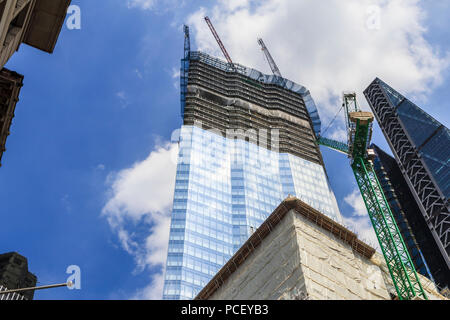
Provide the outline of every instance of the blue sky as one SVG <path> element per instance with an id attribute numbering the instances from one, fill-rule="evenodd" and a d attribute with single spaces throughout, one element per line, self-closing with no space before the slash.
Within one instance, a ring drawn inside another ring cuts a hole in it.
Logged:
<path id="1" fill-rule="evenodd" d="M 234 60 L 268 73 L 269 69 L 256 43 L 256 37 L 262 36 L 287 77 L 310 88 L 325 127 L 337 111 L 342 90 L 357 90 L 361 106 L 368 106 L 361 92 L 376 75 L 416 100 L 418 104 L 444 124 L 449 125 L 448 101 L 450 97 L 449 1 L 397 1 L 394 6 L 385 1 L 356 1 L 350 8 L 335 0 L 328 0 L 328 6 L 311 1 L 188 1 L 155 0 L 105 1 L 72 0 L 82 10 L 81 30 L 63 29 L 53 55 L 23 45 L 5 67 L 26 75 L 0 170 L 0 187 L 1 219 L 0 252 L 18 251 L 29 259 L 30 270 L 37 275 L 41 285 L 65 282 L 68 276 L 65 272 L 69 265 L 81 266 L 82 290 L 54 289 L 35 293 L 36 299 L 122 299 L 155 297 L 156 275 L 161 273 L 161 246 L 155 240 L 167 224 L 173 167 L 165 157 L 173 151 L 169 144 L 172 132 L 181 125 L 177 71 L 183 48 L 182 24 L 187 21 L 191 26 L 194 46 L 219 56 L 218 48 L 201 18 L 205 13 L 211 16 Z M 344 155 L 322 149 L 328 173 L 342 212 L 355 228 L 361 227 L 362 236 L 369 237 L 363 216 L 355 212 L 359 201 L 353 176 Z M 362 23 L 367 17 L 366 7 L 375 4 L 381 7 L 380 30 L 366 31 Z M 386 149 L 387 145 L 377 127 L 373 141 Z M 339 120 L 329 134 L 341 136 Z M 306 8 L 312 20 L 303 23 L 301 17 Z M 369 63 L 374 51 L 380 61 Z M 137 193 L 121 190 L 130 186 L 137 189 Z"/>

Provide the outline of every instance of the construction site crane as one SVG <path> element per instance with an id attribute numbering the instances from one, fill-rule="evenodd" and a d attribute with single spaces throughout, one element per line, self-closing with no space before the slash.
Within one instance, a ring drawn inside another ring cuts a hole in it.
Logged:
<path id="1" fill-rule="evenodd" d="M 180 87 L 181 95 L 180 93 L 181 105 L 181 116 L 184 117 L 184 111 L 186 103 L 186 99 L 188 80 L 188 76 L 190 60 L 191 45 L 190 42 L 190 33 L 188 25 L 184 25 L 184 38 L 185 36 L 184 45 L 184 56 L 181 61 L 180 80 Z"/>
<path id="2" fill-rule="evenodd" d="M 282 77 L 281 73 L 279 69 L 271 55 L 265 44 L 261 38 L 260 38 L 257 40 L 262 49 L 273 73 L 275 75 L 279 77 Z"/>
<path id="3" fill-rule="evenodd" d="M 219 46 L 227 61 L 231 66 L 234 70 L 235 68 L 234 64 L 231 58 L 221 40 L 212 23 L 208 16 L 207 16 L 204 18 L 210 29 Z"/>
<path id="4" fill-rule="evenodd" d="M 189 59 L 189 55 L 191 50 L 190 39 L 190 35 L 189 26 L 185 25 L 184 24 L 184 29 L 183 27 L 185 39 L 184 44 L 184 59 Z"/>
<path id="5" fill-rule="evenodd" d="M 358 105 L 355 93 L 345 93 L 343 99 L 343 106 L 348 134 L 348 144 L 322 137 L 318 138 L 318 143 L 348 155 L 359 188 L 383 254 L 399 300 L 421 299 L 428 299 L 421 284 L 416 271 L 384 194 L 380 184 L 376 176 L 373 165 L 374 151 L 369 148 L 374 118 L 373 113 L 361 111 Z"/>

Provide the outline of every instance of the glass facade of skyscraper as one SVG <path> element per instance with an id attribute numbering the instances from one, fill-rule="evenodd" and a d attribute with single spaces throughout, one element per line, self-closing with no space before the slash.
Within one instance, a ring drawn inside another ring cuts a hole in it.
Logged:
<path id="1" fill-rule="evenodd" d="M 405 98 L 385 83 L 382 81 L 382 86 L 394 107 L 399 118 L 408 134 L 411 141 L 425 162 L 429 170 L 446 199 L 450 198 L 450 130 L 414 104 L 409 100 Z"/>
<path id="2" fill-rule="evenodd" d="M 431 236 L 430 232 L 423 227 L 425 222 L 410 190 L 395 160 L 377 146 L 373 144 L 371 147 L 375 152 L 376 156 L 373 161 L 374 165 L 374 169 L 392 213 L 417 272 L 418 272 L 432 280 L 433 278 L 429 269 L 425 255 L 427 256 L 430 261 L 434 263 L 435 255 L 440 253 L 434 251 L 428 244 L 427 237 Z"/>
<path id="3" fill-rule="evenodd" d="M 449 204 L 450 186 L 450 132 L 448 128 L 377 77 L 364 92 L 367 100 L 393 153 L 400 171 L 419 209 L 421 217 L 407 217 L 411 221 L 422 222 L 415 228 L 415 235 L 423 252 L 432 275 L 438 285 L 443 288 L 450 285 L 450 208 Z"/>
<path id="4" fill-rule="evenodd" d="M 290 154 L 271 151 L 251 142 L 239 139 L 230 139 L 219 134 L 193 126 L 184 126 L 180 133 L 179 153 L 169 245 L 164 291 L 164 299 L 192 299 L 200 291 L 247 239 L 250 235 L 289 194 L 297 197 L 337 221 L 341 219 L 334 195 L 329 186 L 326 174 L 322 166 Z"/>

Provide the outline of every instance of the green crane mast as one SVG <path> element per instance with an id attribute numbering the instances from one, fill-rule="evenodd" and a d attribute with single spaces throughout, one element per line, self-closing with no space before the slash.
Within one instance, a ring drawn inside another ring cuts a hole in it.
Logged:
<path id="1" fill-rule="evenodd" d="M 371 139 L 374 117 L 372 113 L 361 111 L 358 105 L 355 93 L 344 93 L 343 105 L 348 133 L 348 146 L 347 144 L 319 136 L 318 143 L 343 153 L 348 154 L 355 177 L 374 229 L 396 290 L 399 300 L 408 300 L 416 298 L 428 299 L 425 293 L 395 221 L 392 213 L 373 168 L 374 151 L 368 148 Z"/>

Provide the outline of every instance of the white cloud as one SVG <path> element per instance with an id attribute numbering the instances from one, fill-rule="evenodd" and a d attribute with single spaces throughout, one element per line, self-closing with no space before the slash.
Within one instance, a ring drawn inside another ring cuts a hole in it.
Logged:
<path id="1" fill-rule="evenodd" d="M 120 91 L 116 93 L 116 97 L 119 99 L 121 107 L 124 108 L 126 108 L 129 104 L 130 106 L 130 102 L 127 95 L 125 91 Z"/>
<path id="2" fill-rule="evenodd" d="M 191 25 L 198 49 L 222 57 L 220 50 L 203 19 L 204 15 L 209 15 L 234 61 L 269 73 L 270 70 L 255 39 L 262 36 L 284 76 L 309 88 L 317 104 L 325 126 L 340 108 L 342 91 L 356 91 L 364 108 L 366 104 L 362 92 L 377 75 L 405 94 L 423 97 L 442 82 L 442 71 L 449 66 L 450 54 L 443 57 L 426 41 L 424 23 L 426 17 L 417 0 L 355 0 L 301 1 L 297 0 L 235 1 L 220 0 L 211 10 L 201 8 L 189 17 L 188 22 Z M 374 5 L 380 7 L 379 28 L 373 28 L 374 14 Z M 336 124 L 344 125 L 342 115 Z"/>
<path id="3" fill-rule="evenodd" d="M 134 8 L 136 7 L 141 9 L 148 10 L 153 8 L 157 2 L 157 0 L 128 0 L 127 5 L 130 8 Z"/>
<path id="4" fill-rule="evenodd" d="M 120 91 L 116 93 L 116 95 L 119 99 L 124 100 L 126 100 L 126 93 L 124 91 Z"/>
<path id="5" fill-rule="evenodd" d="M 175 67 L 172 67 L 172 78 L 174 79 L 178 79 L 180 75 L 180 69 Z"/>
<path id="6" fill-rule="evenodd" d="M 164 271 L 159 272 L 161 273 L 154 274 L 152 278 L 150 280 L 150 284 L 144 288 L 139 290 L 132 296 L 131 300 L 160 300 L 161 298 L 161 294 L 163 290 L 164 276 Z"/>
<path id="7" fill-rule="evenodd" d="M 223 1 L 221 0 L 219 1 L 227 11 L 235 11 L 235 10 L 248 7 L 250 0 L 229 0 Z"/>
<path id="8" fill-rule="evenodd" d="M 156 268 L 161 271 L 153 274 L 150 286 L 137 292 L 136 297 L 148 299 L 161 299 L 164 269 L 167 252 L 169 233 L 170 217 L 175 179 L 176 163 L 173 156 L 178 150 L 177 144 L 166 144 L 156 148 L 145 160 L 136 163 L 130 168 L 109 175 L 108 179 L 109 189 L 109 198 L 102 211 L 102 216 L 106 217 L 111 228 L 117 235 L 123 249 L 134 257 L 139 271 L 149 268 Z M 149 229 L 143 233 L 136 230 Z"/>
<path id="9" fill-rule="evenodd" d="M 67 194 L 66 194 L 60 199 L 63 208 L 65 209 L 66 213 L 70 213 L 72 212 L 72 208 L 70 198 L 71 197 Z"/>
<path id="10" fill-rule="evenodd" d="M 154 10 L 159 11 L 157 10 L 163 9 L 163 11 L 171 9 L 178 8 L 184 6 L 184 0 L 128 0 L 127 3 L 127 7 L 131 9 L 132 8 L 137 8 L 143 10 Z"/>
<path id="11" fill-rule="evenodd" d="M 347 195 L 344 199 L 345 202 L 353 208 L 353 212 L 352 215 L 359 216 L 365 216 L 367 215 L 367 211 L 366 207 L 359 190 L 355 189 L 351 194 Z"/>
<path id="12" fill-rule="evenodd" d="M 142 72 L 138 69 L 136 67 L 135 72 L 137 77 L 142 80 L 144 78 Z"/>
<path id="13" fill-rule="evenodd" d="M 175 89 L 179 89 L 179 82 L 180 74 L 181 72 L 179 68 L 173 67 L 172 66 L 171 75 L 171 76 L 173 80 L 173 85 Z"/>
<path id="14" fill-rule="evenodd" d="M 363 217 L 352 216 L 350 217 L 343 217 L 343 223 L 359 236 L 357 237 L 362 241 L 371 246 L 378 251 L 381 252 L 380 246 L 369 217 L 367 215 Z"/>
<path id="15" fill-rule="evenodd" d="M 176 165 L 173 161 L 172 154 L 177 148 L 177 144 L 166 145 L 157 147 L 144 161 L 135 163 L 131 168 L 122 170 L 108 179 L 113 180 L 111 186 L 112 196 L 105 206 L 103 212 L 109 216 L 116 217 L 129 217 L 136 221 L 144 215 L 153 212 L 160 214 L 166 212 L 169 208 L 171 204 L 175 179 L 175 171 Z"/>
<path id="16" fill-rule="evenodd" d="M 375 249 L 379 250 L 379 246 L 378 241 L 366 209 L 364 202 L 358 189 L 355 189 L 353 192 L 345 197 L 344 200 L 353 210 L 351 214 L 343 217 L 343 223 L 356 233 L 361 240 L 374 247 Z"/>

